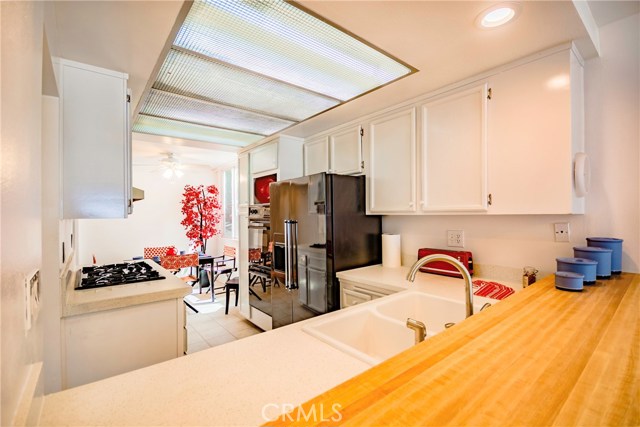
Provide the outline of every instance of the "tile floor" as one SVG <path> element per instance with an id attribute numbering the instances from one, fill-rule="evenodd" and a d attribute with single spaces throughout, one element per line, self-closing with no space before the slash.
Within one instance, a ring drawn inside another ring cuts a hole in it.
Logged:
<path id="1" fill-rule="evenodd" d="M 257 334 L 263 331 L 241 316 L 239 311 L 239 307 L 234 307 L 235 296 L 232 292 L 228 316 L 224 314 L 225 302 L 225 294 L 216 295 L 216 302 L 211 304 L 201 313 L 195 313 L 186 306 L 187 318 L 188 348 L 188 354 L 203 350 Z"/>

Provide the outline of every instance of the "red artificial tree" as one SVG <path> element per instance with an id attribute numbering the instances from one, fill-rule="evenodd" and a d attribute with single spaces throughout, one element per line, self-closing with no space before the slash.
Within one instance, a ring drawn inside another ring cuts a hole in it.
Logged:
<path id="1" fill-rule="evenodd" d="M 185 216 L 181 223 L 187 231 L 186 236 L 192 243 L 194 250 L 201 248 L 201 253 L 206 253 L 207 240 L 213 236 L 219 234 L 218 225 L 220 221 L 220 212 L 219 191 L 215 185 L 206 186 L 200 185 L 196 186 L 186 185 L 184 189 L 182 203 L 182 214 Z"/>

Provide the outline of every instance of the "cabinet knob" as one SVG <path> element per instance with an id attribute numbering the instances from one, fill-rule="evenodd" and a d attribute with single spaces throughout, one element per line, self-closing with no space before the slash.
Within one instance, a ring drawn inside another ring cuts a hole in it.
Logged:
<path id="1" fill-rule="evenodd" d="M 409 202 L 409 207 L 414 207 L 414 202 Z"/>

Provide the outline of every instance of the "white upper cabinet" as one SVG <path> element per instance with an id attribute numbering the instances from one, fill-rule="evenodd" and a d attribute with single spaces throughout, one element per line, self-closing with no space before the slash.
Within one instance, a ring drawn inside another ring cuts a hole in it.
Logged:
<path id="1" fill-rule="evenodd" d="M 365 132 L 365 139 L 368 143 L 367 182 L 367 212 L 375 214 L 394 213 L 412 213 L 416 211 L 416 109 L 412 107 L 389 113 L 371 120 L 368 127 L 369 132 Z"/>
<path id="2" fill-rule="evenodd" d="M 128 75 L 66 60 L 59 60 L 61 79 L 61 110 L 62 160 L 62 218 L 122 218 L 127 217 L 131 203 L 131 153 L 127 83 Z"/>
<path id="3" fill-rule="evenodd" d="M 362 141 L 362 127 L 359 125 L 353 125 L 343 128 L 338 128 L 330 133 L 312 137 L 307 140 L 304 145 L 304 167 L 305 175 L 311 175 L 316 173 L 325 172 L 347 175 L 359 174 L 363 173 Z"/>
<path id="4" fill-rule="evenodd" d="M 250 197 L 249 154 L 247 153 L 243 153 L 238 156 L 238 172 L 239 181 L 238 185 L 239 189 L 238 199 L 238 203 L 241 207 L 249 204 Z"/>
<path id="5" fill-rule="evenodd" d="M 304 175 L 310 175 L 329 171 L 329 151 L 328 138 L 324 136 L 325 137 L 313 138 L 304 143 L 303 153 L 304 157 Z"/>
<path id="6" fill-rule="evenodd" d="M 252 174 L 254 174 L 274 170 L 278 168 L 278 145 L 277 140 L 258 147 L 250 152 L 250 169 Z"/>
<path id="7" fill-rule="evenodd" d="M 359 174 L 363 171 L 362 144 L 362 128 L 359 126 L 350 126 L 329 135 L 329 142 L 330 164 L 329 171 L 338 174 Z"/>
<path id="8" fill-rule="evenodd" d="M 584 198 L 578 198 L 573 188 L 573 163 L 576 152 L 583 151 L 583 88 L 582 65 L 570 48 L 509 69 L 490 78 L 491 98 L 489 102 L 489 124 L 488 129 L 489 149 L 488 160 L 489 164 L 488 187 L 491 202 L 488 211 L 492 214 L 557 214 L 584 213 Z"/>
<path id="9" fill-rule="evenodd" d="M 468 211 L 486 211 L 486 152 L 487 148 L 486 129 L 487 85 L 481 84 L 456 90 L 428 101 L 420 106 L 421 120 L 421 194 L 420 209 L 425 212 Z"/>

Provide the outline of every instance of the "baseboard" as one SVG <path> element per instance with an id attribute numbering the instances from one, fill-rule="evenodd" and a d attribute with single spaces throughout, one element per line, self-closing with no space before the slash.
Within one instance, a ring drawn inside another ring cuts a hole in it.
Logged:
<path id="1" fill-rule="evenodd" d="M 12 425 L 20 427 L 25 426 L 33 426 L 38 425 L 43 406 L 44 398 L 43 365 L 43 361 L 30 365 L 27 379 L 18 403 L 18 407 Z"/>

